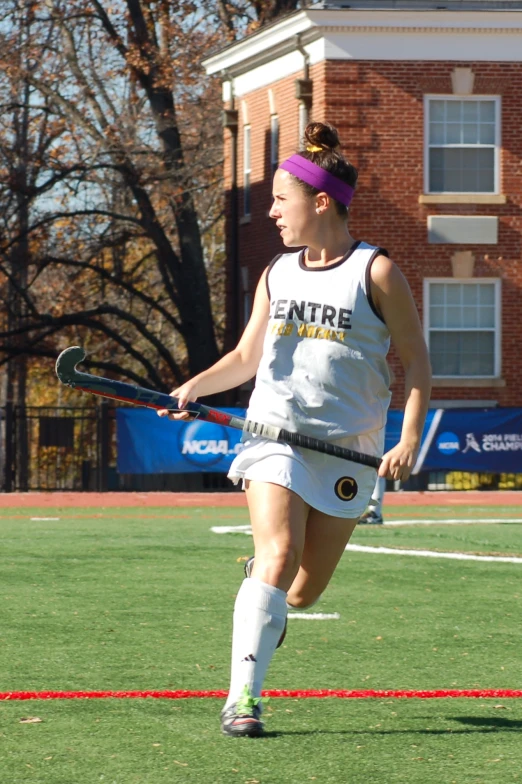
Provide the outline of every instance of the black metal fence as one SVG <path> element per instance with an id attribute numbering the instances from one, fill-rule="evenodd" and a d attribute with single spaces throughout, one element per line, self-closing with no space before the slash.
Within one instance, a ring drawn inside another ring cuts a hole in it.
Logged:
<path id="1" fill-rule="evenodd" d="M 64 490 L 109 490 L 110 465 L 115 456 L 115 423 L 114 410 L 104 401 L 99 405 L 88 407 L 59 407 L 19 406 L 8 403 L 0 412 L 2 455 L 1 472 L 4 492 L 21 491 Z"/>
<path id="2" fill-rule="evenodd" d="M 10 403 L 0 408 L 0 491 L 7 492 L 47 491 L 205 491 L 239 491 L 222 473 L 129 475 L 118 474 L 116 470 L 117 453 L 115 408 L 107 401 L 103 400 L 91 406 L 75 407 L 18 406 Z"/>
<path id="3" fill-rule="evenodd" d="M 117 445 L 115 408 L 104 399 L 91 406 L 75 407 L 17 406 L 10 403 L 0 408 L 0 488 L 3 492 L 50 491 L 199 491 L 240 491 L 227 478 L 225 474 L 209 473 L 179 474 L 123 475 L 116 472 Z M 405 490 L 522 490 L 522 474 L 506 474 L 451 472 L 424 472 L 411 478 L 400 487 Z M 387 482 L 388 490 L 396 489 L 393 482 Z"/>

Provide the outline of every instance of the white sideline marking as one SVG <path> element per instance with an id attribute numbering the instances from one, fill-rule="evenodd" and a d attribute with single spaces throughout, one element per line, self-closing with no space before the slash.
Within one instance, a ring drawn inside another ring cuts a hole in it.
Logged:
<path id="1" fill-rule="evenodd" d="M 517 557 L 477 555 L 463 553 L 430 551 L 426 550 L 412 550 L 393 548 L 368 546 L 348 544 L 345 549 L 347 551 L 368 553 L 371 554 L 387 554 L 439 558 L 488 562 L 511 563 L 522 563 L 522 557 Z M 242 525 L 238 526 L 217 526 L 210 529 L 213 532 L 218 534 L 235 533 L 240 533 L 248 535 L 252 533 L 250 525 Z M 440 521 L 422 521 L 427 523 L 430 522 L 437 523 Z M 517 518 L 514 522 L 521 522 Z M 454 522 L 461 522 L 459 519 Z M 412 522 L 410 521 L 399 521 L 402 522 Z M 503 523 L 508 520 L 502 520 Z"/>
<path id="2" fill-rule="evenodd" d="M 433 519 L 403 519 L 391 520 L 385 523 L 383 527 L 401 526 L 414 524 L 433 525 L 458 524 L 488 523 L 492 524 L 505 523 L 522 523 L 522 517 L 517 518 L 455 518 Z M 237 526 L 220 526 L 212 527 L 211 531 L 218 534 L 235 533 L 242 533 L 248 535 L 252 533 L 250 525 L 241 525 Z"/>
<path id="3" fill-rule="evenodd" d="M 376 547 L 348 544 L 344 550 L 350 551 L 377 554 L 388 554 L 414 556 L 451 559 L 458 560 L 465 560 L 491 562 L 516 563 L 522 563 L 522 557 L 488 556 L 483 556 L 470 554 L 450 552 L 442 552 L 423 550 L 407 550 L 382 547 Z"/>
<path id="4" fill-rule="evenodd" d="M 58 521 L 61 519 L 57 517 L 31 517 L 30 520 L 33 521 Z"/>
<path id="5" fill-rule="evenodd" d="M 240 525 L 238 526 L 217 526 L 211 527 L 211 531 L 217 534 L 236 533 L 242 533 L 248 535 L 252 535 L 252 530 L 250 525 Z"/>
<path id="6" fill-rule="evenodd" d="M 459 518 L 449 519 L 447 518 L 438 520 L 434 519 L 414 519 L 390 520 L 384 524 L 385 527 L 397 525 L 422 524 L 430 525 L 441 524 L 439 525 L 458 523 L 466 524 L 477 523 L 522 523 L 522 518 L 518 518 Z"/>
<path id="7" fill-rule="evenodd" d="M 287 618 L 290 619 L 319 620 L 335 620 L 340 619 L 340 613 L 316 613 L 294 612 L 290 612 L 287 614 Z"/>

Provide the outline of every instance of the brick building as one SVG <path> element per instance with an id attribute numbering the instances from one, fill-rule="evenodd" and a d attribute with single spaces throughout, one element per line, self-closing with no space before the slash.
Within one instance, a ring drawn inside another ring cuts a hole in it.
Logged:
<path id="1" fill-rule="evenodd" d="M 251 299 L 262 270 L 283 247 L 268 211 L 271 201 L 271 178 L 278 162 L 297 150 L 307 118 L 331 122 L 339 131 L 346 155 L 360 171 L 357 191 L 350 213 L 350 230 L 354 237 L 385 247 L 407 276 L 422 318 L 434 370 L 433 404 L 522 406 L 522 364 L 517 327 L 522 319 L 522 2 L 477 0 L 403 0 L 325 0 L 310 4 L 207 59 L 207 73 L 222 75 L 225 107 L 225 165 L 229 283 L 230 343 L 234 342 L 248 317 Z M 389 358 L 397 376 L 392 407 L 402 406 L 402 373 L 393 349 Z"/>

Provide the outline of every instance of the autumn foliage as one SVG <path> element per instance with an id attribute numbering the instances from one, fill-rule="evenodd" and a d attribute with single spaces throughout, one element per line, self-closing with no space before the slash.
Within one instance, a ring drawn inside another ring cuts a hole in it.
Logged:
<path id="1" fill-rule="evenodd" d="M 153 0 L 4 0 L 0 20 L 0 221 L 0 294 L 3 303 L 0 327 L 0 363 L 7 369 L 6 398 L 24 401 L 28 385 L 49 377 L 56 354 L 68 345 L 81 344 L 90 354 L 90 368 L 166 391 L 214 362 L 221 353 L 224 317 L 221 93 L 219 81 L 206 77 L 200 63 L 209 53 L 299 5 L 296 0 L 279 2 Z M 43 403 L 56 400 L 56 387 L 39 383 Z"/>

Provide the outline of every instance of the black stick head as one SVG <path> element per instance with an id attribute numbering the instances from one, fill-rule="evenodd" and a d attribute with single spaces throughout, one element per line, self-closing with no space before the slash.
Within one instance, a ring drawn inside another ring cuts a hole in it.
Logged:
<path id="1" fill-rule="evenodd" d="M 77 380 L 76 365 L 83 361 L 87 355 L 84 349 L 78 346 L 72 346 L 61 352 L 56 361 L 56 373 L 60 381 L 67 385 L 74 386 Z"/>

